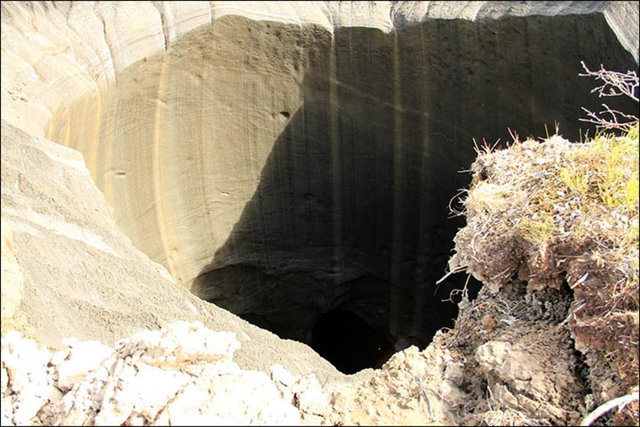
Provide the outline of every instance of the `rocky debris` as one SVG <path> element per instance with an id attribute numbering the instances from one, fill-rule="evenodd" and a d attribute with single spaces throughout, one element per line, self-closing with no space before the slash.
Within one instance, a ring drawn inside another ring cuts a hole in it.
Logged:
<path id="1" fill-rule="evenodd" d="M 524 425 L 567 424 L 576 423 L 584 412 L 586 390 L 578 372 L 579 367 L 568 331 L 556 328 L 547 321 L 536 320 L 539 316 L 536 305 L 523 305 L 523 295 L 493 295 L 485 287 L 475 301 L 463 305 L 454 330 L 438 332 L 431 344 L 422 352 L 414 346 L 395 354 L 380 370 L 374 370 L 371 378 L 350 384 L 331 385 L 326 388 L 331 395 L 331 414 L 324 419 L 355 425 L 414 425 L 418 424 L 471 425 L 490 425 L 501 424 Z M 558 310 L 565 303 L 559 299 L 553 306 Z M 492 321 L 486 320 L 490 313 Z"/>
<path id="2" fill-rule="evenodd" d="M 458 387 L 466 392 L 462 405 L 458 409 L 459 422 L 464 425 L 535 425 L 576 423 L 584 412 L 585 399 L 587 391 L 580 373 L 581 363 L 577 360 L 569 332 L 563 327 L 556 327 L 562 320 L 552 322 L 542 319 L 536 304 L 526 302 L 524 284 L 513 284 L 513 289 L 493 295 L 488 287 L 483 288 L 476 299 L 465 306 L 461 311 L 454 329 L 443 335 L 439 345 L 457 354 L 463 362 L 462 377 L 457 383 Z M 560 297 L 547 306 L 549 311 L 566 312 L 566 301 Z M 492 321 L 486 321 L 490 313 Z"/>
<path id="3" fill-rule="evenodd" d="M 53 353 L 17 332 L 11 330 L 2 341 L 2 424 L 97 425 L 180 425 L 227 424 L 290 425 L 312 420 L 322 420 L 318 415 L 327 411 L 328 399 L 314 375 L 294 376 L 280 365 L 273 366 L 271 377 L 262 372 L 241 369 L 233 361 L 233 354 L 240 346 L 235 333 L 210 331 L 200 323 L 176 322 L 158 331 L 144 331 L 117 342 L 115 350 L 95 341 L 65 340 L 66 349 Z"/>
<path id="4" fill-rule="evenodd" d="M 314 374 L 299 376 L 293 376 L 285 369 L 281 365 L 277 364 L 271 367 L 271 377 L 286 401 L 292 402 L 299 409 L 302 424 L 310 425 L 327 424 L 333 424 L 334 418 L 331 413 L 331 409 L 329 403 L 329 396 L 320 384 Z"/>
<path id="5" fill-rule="evenodd" d="M 356 384 L 329 387 L 333 417 L 346 425 L 422 425 L 430 423 L 449 425 L 459 424 L 458 410 L 464 402 L 465 394 L 459 387 L 463 378 L 463 370 L 464 362 L 459 351 L 450 351 L 441 345 L 443 334 L 439 333 L 431 344 L 423 352 L 413 346 L 395 354 L 381 369 L 375 370 L 371 378 Z"/>
<path id="6" fill-rule="evenodd" d="M 68 350 L 56 352 L 49 362 L 50 365 L 54 367 L 54 374 L 57 379 L 57 385 L 62 391 L 66 392 L 70 390 L 74 384 L 83 380 L 89 372 L 95 370 L 107 359 L 113 355 L 113 350 L 96 341 L 89 341 L 80 343 L 77 339 L 66 339 L 62 342 L 68 346 Z"/>
<path id="7" fill-rule="evenodd" d="M 357 380 L 321 384 L 313 374 L 295 376 L 279 364 L 271 365 L 270 376 L 262 372 L 241 369 L 233 361 L 233 354 L 240 346 L 234 333 L 210 331 L 200 323 L 177 322 L 157 331 L 144 331 L 117 342 L 115 350 L 95 341 L 80 342 L 74 339 L 65 339 L 66 349 L 53 353 L 12 330 L 2 342 L 2 425 L 22 424 L 79 425 L 259 424 L 348 425 L 482 424 L 495 421 L 525 424 L 565 423 L 575 421 L 584 391 L 574 374 L 575 364 L 569 347 L 561 345 L 552 332 L 522 320 L 505 319 L 501 310 L 493 310 L 497 323 L 490 332 L 483 326 L 478 307 L 487 307 L 487 296 L 481 296 L 478 303 L 471 303 L 463 312 L 460 325 L 469 335 L 462 340 L 457 331 L 440 332 L 424 351 L 412 346 L 396 354 L 380 369 L 371 371 Z"/>
<path id="8" fill-rule="evenodd" d="M 555 331 L 548 325 L 525 320 L 527 310 L 505 312 L 505 307 L 515 301 L 496 303 L 485 291 L 462 311 L 457 330 L 438 333 L 431 344 L 421 352 L 415 345 L 397 353 L 380 369 L 363 371 L 351 380 L 321 384 L 313 374 L 295 376 L 279 364 L 271 365 L 270 376 L 262 372 L 240 369 L 232 358 L 239 345 L 235 333 L 210 331 L 200 323 L 177 322 L 157 331 L 144 331 L 117 342 L 115 350 L 95 341 L 64 340 L 66 348 L 54 353 L 11 330 L 2 342 L 2 424 L 98 425 L 241 424 L 365 425 L 468 424 L 504 423 L 525 424 L 572 423 L 579 418 L 585 391 L 575 372 L 576 366 L 567 330 Z M 486 311 L 492 312 L 496 322 L 489 330 L 482 321 Z"/>
<path id="9" fill-rule="evenodd" d="M 56 384 L 48 368 L 48 364 L 51 359 L 51 355 L 49 351 L 32 340 L 26 339 L 19 333 L 14 331 L 10 331 L 2 338 L 1 351 L 2 377 L 2 425 L 13 424 L 19 425 L 28 424 L 45 404 L 57 401 L 61 398 L 61 392 L 56 388 Z"/>
<path id="10" fill-rule="evenodd" d="M 569 406 L 568 403 L 574 403 L 574 407 L 580 402 L 579 393 L 584 390 L 572 374 L 566 358 L 555 358 L 551 364 L 552 357 L 538 353 L 531 353 L 531 348 L 518 341 L 515 345 L 505 341 L 496 340 L 487 342 L 475 350 L 475 357 L 481 372 L 488 378 L 487 390 L 491 390 L 490 398 L 496 407 L 535 414 L 538 419 L 550 420 L 554 423 L 562 424 L 567 423 L 569 417 L 565 408 Z M 539 340 L 538 342 L 548 348 L 553 342 L 544 343 Z"/>

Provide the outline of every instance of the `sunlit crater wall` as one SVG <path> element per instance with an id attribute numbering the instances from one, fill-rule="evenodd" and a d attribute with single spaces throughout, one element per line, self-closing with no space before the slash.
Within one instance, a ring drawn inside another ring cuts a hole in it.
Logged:
<path id="1" fill-rule="evenodd" d="M 353 311 L 392 341 L 402 337 L 421 344 L 455 316 L 455 306 L 438 304 L 466 279 L 451 278 L 436 289 L 435 283 L 443 274 L 459 219 L 448 219 L 448 202 L 469 178 L 460 172 L 474 160 L 472 138 L 508 141 L 508 126 L 523 135 L 544 135 L 544 125 L 558 121 L 564 136 L 577 138 L 581 105 L 595 109 L 599 101 L 588 94 L 593 82 L 578 76 L 581 61 L 622 71 L 637 66 L 637 41 L 625 20 L 630 15 L 600 2 L 526 10 L 507 3 L 463 3 L 435 8 L 423 2 L 393 6 L 389 4 L 231 5 L 216 3 L 117 5 L 107 2 L 87 5 L 3 5 L 3 52 L 3 119 L 5 98 L 12 108 L 7 117 L 14 125 L 82 151 L 94 178 L 114 210 L 116 220 L 136 246 L 167 267 L 176 279 L 198 294 L 284 336 L 309 341 L 313 326 L 324 312 L 337 308 Z M 6 49 L 5 33 L 28 46 L 41 46 L 38 55 L 15 44 Z M 49 42 L 25 35 L 29 25 Z"/>

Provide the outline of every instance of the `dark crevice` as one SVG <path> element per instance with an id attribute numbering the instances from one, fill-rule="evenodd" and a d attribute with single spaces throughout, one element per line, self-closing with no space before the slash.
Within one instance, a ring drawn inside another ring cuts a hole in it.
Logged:
<path id="1" fill-rule="evenodd" d="M 338 308 L 323 315 L 316 323 L 313 329 L 311 345 L 318 353 L 333 364 L 337 369 L 346 374 L 352 374 L 366 368 L 380 368 L 394 352 L 394 346 L 385 338 L 383 333 L 374 329 L 363 319 L 355 313 Z"/>
<path id="2" fill-rule="evenodd" d="M 573 354 L 576 360 L 576 365 L 575 372 L 577 376 L 581 381 L 585 389 L 585 395 L 593 394 L 593 392 L 589 378 L 590 367 L 587 363 L 585 355 L 580 351 L 574 348 Z"/>

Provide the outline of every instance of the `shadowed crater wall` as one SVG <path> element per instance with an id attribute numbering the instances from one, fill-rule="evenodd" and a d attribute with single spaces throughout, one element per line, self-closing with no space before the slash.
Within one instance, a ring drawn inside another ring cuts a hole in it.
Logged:
<path id="1" fill-rule="evenodd" d="M 453 326 L 457 306 L 447 300 L 452 290 L 464 287 L 465 275 L 451 276 L 437 288 L 434 283 L 443 276 L 455 233 L 462 225 L 460 218 L 449 218 L 449 201 L 470 179 L 463 172 L 475 158 L 472 139 L 509 142 L 508 127 L 522 135 L 542 135 L 558 121 L 563 136 L 577 139 L 581 105 L 596 111 L 599 101 L 589 94 L 593 82 L 579 76 L 581 59 L 594 68 L 601 64 L 618 71 L 636 66 L 633 57 L 621 47 L 601 14 L 581 15 L 510 17 L 479 21 L 431 19 L 389 34 L 373 28 L 343 27 L 331 32 L 312 25 L 298 26 L 226 16 L 181 37 L 161 55 L 146 57 L 118 75 L 117 85 L 105 93 L 87 95 L 75 104 L 61 108 L 50 123 L 48 138 L 81 150 L 97 183 L 113 207 L 116 219 L 139 248 L 166 266 L 176 279 L 200 296 L 284 337 L 310 343 L 346 372 L 380 364 L 391 348 L 414 344 L 424 348 L 438 328 Z M 612 105 L 624 109 L 624 100 L 612 100 Z M 332 334 L 337 346 L 329 350 Z"/>

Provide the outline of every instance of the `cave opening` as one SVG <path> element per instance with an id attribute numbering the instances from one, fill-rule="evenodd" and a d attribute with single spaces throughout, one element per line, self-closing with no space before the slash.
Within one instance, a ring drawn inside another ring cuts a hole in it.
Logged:
<path id="1" fill-rule="evenodd" d="M 559 122 L 565 136 L 575 138 L 582 105 L 595 111 L 597 100 L 589 97 L 590 83 L 579 77 L 581 59 L 623 70 L 632 60 L 623 49 L 612 49 L 614 36 L 602 18 L 577 16 L 506 18 L 489 23 L 434 18 L 392 33 L 365 27 L 338 27 L 332 32 L 317 25 L 298 26 L 227 15 L 196 29 L 169 45 L 162 55 L 145 57 L 118 74 L 117 84 L 106 93 L 63 108 L 52 118 L 47 137 L 82 151 L 93 177 L 113 208 L 116 221 L 139 249 L 167 267 L 176 281 L 203 298 L 281 336 L 307 343 L 346 374 L 381 365 L 392 352 L 414 344 L 424 350 L 438 329 L 453 326 L 461 290 L 466 287 L 472 300 L 481 284 L 458 273 L 435 285 L 446 272 L 456 231 L 465 224 L 461 217 L 450 218 L 450 199 L 469 184 L 470 174 L 461 174 L 474 160 L 473 140 L 510 141 L 509 127 L 524 135 L 543 135 L 545 123 Z M 574 38 L 581 28 L 590 28 L 587 43 Z"/>

